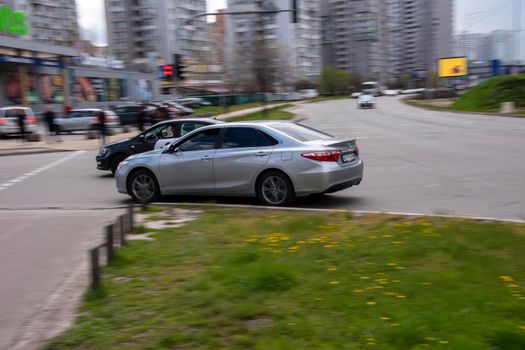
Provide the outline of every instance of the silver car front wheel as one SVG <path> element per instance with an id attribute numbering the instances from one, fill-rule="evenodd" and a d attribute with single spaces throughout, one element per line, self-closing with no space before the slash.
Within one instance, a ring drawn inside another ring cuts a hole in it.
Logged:
<path id="1" fill-rule="evenodd" d="M 293 185 L 287 176 L 277 171 L 272 171 L 263 175 L 259 182 L 258 193 L 259 198 L 265 205 L 276 206 L 282 206 L 288 204 L 294 197 Z"/>
<path id="2" fill-rule="evenodd" d="M 148 203 L 154 201 L 158 198 L 160 194 L 157 182 L 153 174 L 148 171 L 140 170 L 135 173 L 131 177 L 129 185 L 130 193 L 134 200 L 141 203 Z"/>

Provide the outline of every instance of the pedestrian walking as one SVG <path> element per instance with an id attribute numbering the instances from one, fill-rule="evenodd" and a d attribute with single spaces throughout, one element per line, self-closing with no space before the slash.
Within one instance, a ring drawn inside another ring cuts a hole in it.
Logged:
<path id="1" fill-rule="evenodd" d="M 52 140 L 52 135 L 55 134 L 56 136 L 56 141 L 60 141 L 59 137 L 59 133 L 57 125 L 55 123 L 55 114 L 52 107 L 48 106 L 46 111 L 44 114 L 44 118 L 47 126 L 48 132 L 48 140 Z"/>
<path id="2" fill-rule="evenodd" d="M 140 131 L 143 131 L 145 122 L 147 116 L 146 115 L 145 106 L 142 105 L 138 114 L 138 118 L 137 123 L 138 121 L 138 127 Z"/>
<path id="3" fill-rule="evenodd" d="M 23 110 L 20 110 L 18 113 L 17 117 L 18 127 L 19 125 L 20 139 L 21 143 L 24 144 L 26 143 L 26 139 L 25 120 L 26 116 Z"/>
<path id="4" fill-rule="evenodd" d="M 106 143 L 107 128 L 106 123 L 106 117 L 104 112 L 103 111 L 99 111 L 97 115 L 97 119 L 101 140 L 101 144 L 103 147 Z"/>

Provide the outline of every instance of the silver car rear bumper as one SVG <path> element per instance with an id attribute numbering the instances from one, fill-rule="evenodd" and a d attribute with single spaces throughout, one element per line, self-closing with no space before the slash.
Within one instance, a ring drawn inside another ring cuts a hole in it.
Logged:
<path id="1" fill-rule="evenodd" d="M 337 163 L 325 163 L 321 164 L 317 167 L 301 172 L 293 173 L 292 180 L 295 191 L 298 196 L 321 193 L 332 193 L 359 184 L 363 177 L 364 162 L 361 159 L 356 163 L 345 166 L 341 166 Z"/>

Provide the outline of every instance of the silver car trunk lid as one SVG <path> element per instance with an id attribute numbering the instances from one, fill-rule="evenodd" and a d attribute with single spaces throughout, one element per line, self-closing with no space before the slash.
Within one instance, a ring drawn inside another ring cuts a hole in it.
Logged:
<path id="1" fill-rule="evenodd" d="M 303 143 L 313 146 L 322 146 L 333 149 L 346 150 L 353 150 L 357 148 L 355 139 L 340 139 L 335 138 L 331 139 L 325 139 L 323 140 L 307 141 Z"/>

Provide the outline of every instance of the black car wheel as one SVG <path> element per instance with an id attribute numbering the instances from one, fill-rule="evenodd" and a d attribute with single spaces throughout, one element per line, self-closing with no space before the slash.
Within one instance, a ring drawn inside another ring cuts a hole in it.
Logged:
<path id="1" fill-rule="evenodd" d="M 293 185 L 289 178 L 284 173 L 277 171 L 269 171 L 260 178 L 257 184 L 257 191 L 258 197 L 265 205 L 272 206 L 284 206 L 291 202 L 295 197 Z"/>
<path id="2" fill-rule="evenodd" d="M 146 170 L 138 170 L 131 175 L 128 182 L 128 192 L 132 197 L 136 201 L 140 203 L 149 203 L 157 200 L 160 196 L 160 192 L 158 183 L 154 175 L 150 171 Z"/>
<path id="3" fill-rule="evenodd" d="M 110 171 L 112 172 L 113 176 L 117 170 L 119 163 L 126 159 L 127 157 L 124 155 L 120 154 L 115 156 L 111 159 L 110 166 Z"/>

